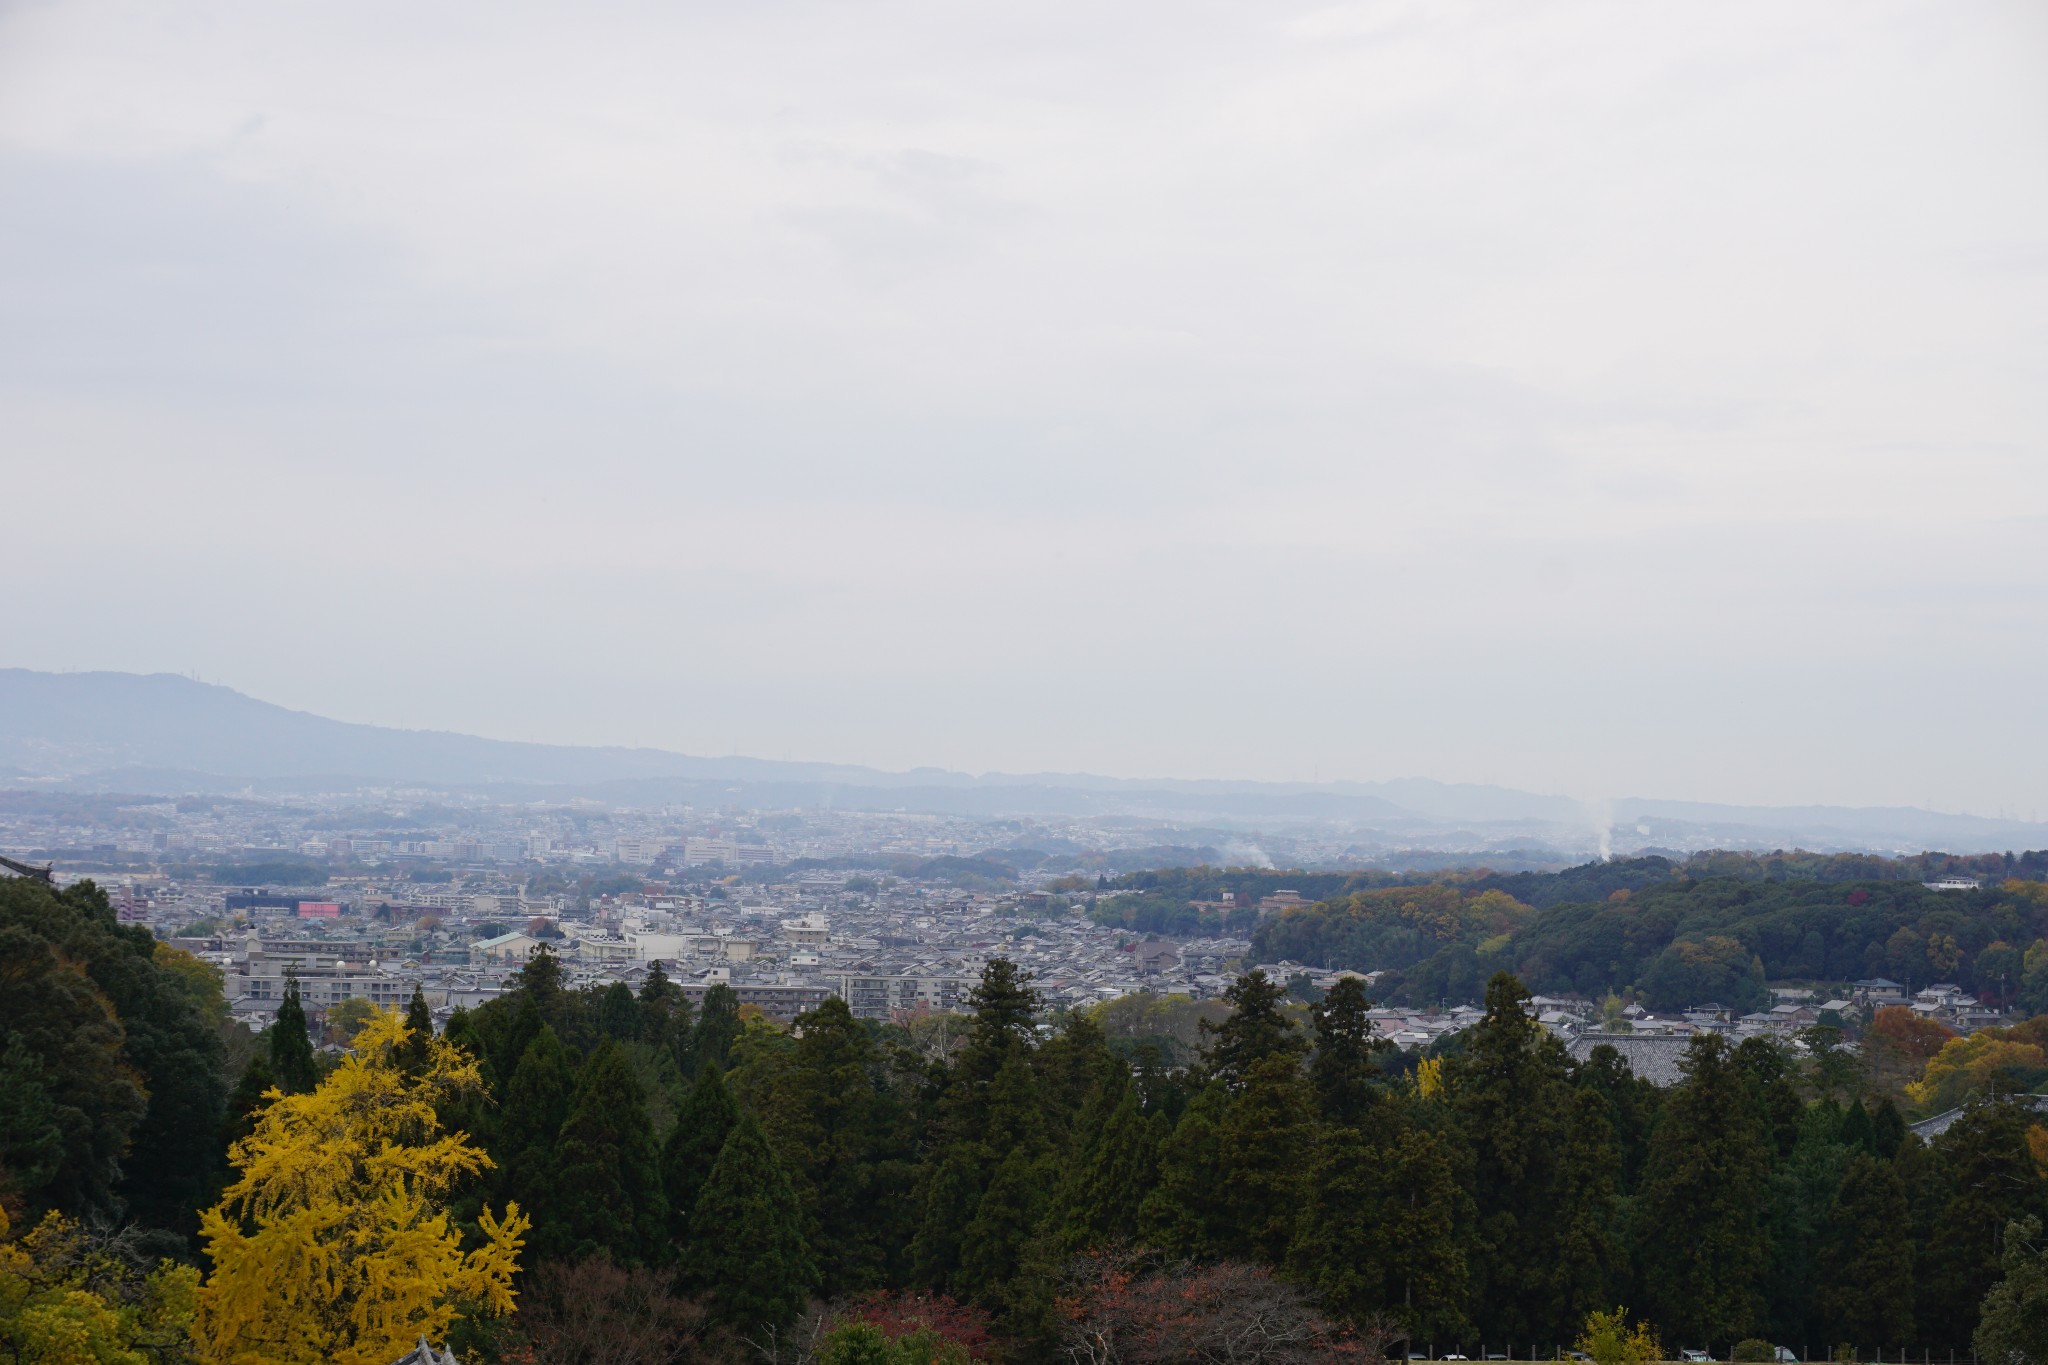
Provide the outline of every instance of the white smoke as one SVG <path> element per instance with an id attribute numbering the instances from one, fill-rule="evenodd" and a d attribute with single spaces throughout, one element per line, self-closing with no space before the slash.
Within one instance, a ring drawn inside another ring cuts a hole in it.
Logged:
<path id="1" fill-rule="evenodd" d="M 1579 801 L 1585 812 L 1597 845 L 1599 859 L 1604 862 L 1613 857 L 1613 832 L 1614 814 L 1611 799 L 1605 797 L 1583 798 Z"/>
<path id="2" fill-rule="evenodd" d="M 1274 864 L 1269 854 L 1262 848 L 1254 844 L 1243 842 L 1231 842 L 1218 849 L 1227 866 L 1235 866 L 1271 869 Z"/>

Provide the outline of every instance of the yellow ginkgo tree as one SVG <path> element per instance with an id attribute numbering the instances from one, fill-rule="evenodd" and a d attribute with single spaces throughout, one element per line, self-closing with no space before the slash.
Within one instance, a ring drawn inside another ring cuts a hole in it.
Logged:
<path id="1" fill-rule="evenodd" d="M 517 1257 L 529 1220 L 511 1203 L 499 1219 L 486 1208 L 480 1216 L 481 1244 L 466 1252 L 445 1204 L 452 1190 L 492 1164 L 463 1134 L 442 1132 L 436 1105 L 481 1085 L 475 1065 L 461 1051 L 437 1039 L 429 1041 L 423 1066 L 402 1016 L 381 1010 L 355 1038 L 355 1050 L 311 1094 L 270 1093 L 253 1132 L 230 1151 L 237 1177 L 200 1226 L 213 1271 L 200 1288 L 194 1338 L 201 1358 L 212 1365 L 389 1365 L 424 1337 L 440 1341 L 463 1304 L 494 1313 L 511 1312 Z"/>

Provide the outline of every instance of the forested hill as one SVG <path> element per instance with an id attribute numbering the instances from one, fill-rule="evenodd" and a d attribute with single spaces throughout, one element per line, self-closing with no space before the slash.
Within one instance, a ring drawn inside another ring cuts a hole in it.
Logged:
<path id="1" fill-rule="evenodd" d="M 2028 853 L 1982 860 L 1870 860 L 1866 857 L 1751 857 L 1718 853 L 1677 865 L 1658 856 L 1577 868 L 1552 876 L 1479 876 L 1424 886 L 1363 886 L 1257 920 L 1250 947 L 1256 960 L 1391 972 L 1379 994 L 1396 1001 L 1475 1001 L 1494 970 L 1514 972 L 1540 993 L 1598 996 L 1633 989 L 1655 1009 L 1681 1009 L 1709 1001 L 1755 1010 L 1768 1000 L 1765 979 L 1823 983 L 1885 975 L 1909 986 L 1952 981 L 1991 1003 L 2048 1009 L 2048 881 L 2048 854 Z M 1976 890 L 1929 890 L 1920 880 L 1956 872 L 1995 878 Z"/>
<path id="2" fill-rule="evenodd" d="M 1852 855 L 1709 853 L 1682 861 L 1656 857 L 1599 862 L 1553 874 L 1473 872 L 1419 883 L 1381 873 L 1313 874 L 1247 869 L 1183 869 L 1132 875 L 1115 884 L 1128 893 L 1097 903 L 1096 918 L 1144 932 L 1250 932 L 1254 959 L 1390 972 L 1378 993 L 1393 1001 L 1476 1001 L 1491 972 L 1513 970 L 1536 992 L 1598 995 L 1635 989 L 1653 1008 L 1674 1009 L 1711 1001 L 1745 1008 L 1765 1003 L 1767 979 L 1835 983 L 1882 975 L 1913 987 L 1948 980 L 1996 1004 L 2048 1004 L 2048 851 L 1974 857 L 1931 854 L 1899 860 Z M 1976 891 L 1933 891 L 1921 883 L 1945 876 L 1973 876 L 1985 883 Z M 1313 903 L 1260 915 L 1259 902 L 1284 888 Z M 1227 890 L 1235 909 L 1219 908 Z"/>

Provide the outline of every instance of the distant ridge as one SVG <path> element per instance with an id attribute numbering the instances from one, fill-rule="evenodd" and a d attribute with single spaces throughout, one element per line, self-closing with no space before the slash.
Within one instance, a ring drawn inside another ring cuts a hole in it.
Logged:
<path id="1" fill-rule="evenodd" d="M 591 798 L 628 806 L 682 803 L 779 808 L 893 809 L 974 816 L 1092 816 L 1270 826 L 1323 824 L 1375 829 L 1394 845 L 1473 847 L 1526 836 L 1569 847 L 1591 847 L 1607 834 L 1575 799 L 1498 787 L 1408 778 L 1384 782 L 1276 783 L 1220 780 L 1122 779 L 1075 773 L 975 775 L 931 768 L 892 772 L 852 765 L 693 756 L 649 748 L 551 745 L 356 724 L 283 708 L 220 686 L 172 674 L 54 673 L 0 668 L 0 785 L 141 793 L 227 792 L 336 793 L 372 788 L 423 788 L 513 800 Z M 1910 810 L 1815 806 L 1766 808 L 1632 798 L 1611 803 L 1618 846 L 1643 848 L 1721 836 L 1727 847 L 1982 851 L 2048 846 L 2048 825 Z"/>

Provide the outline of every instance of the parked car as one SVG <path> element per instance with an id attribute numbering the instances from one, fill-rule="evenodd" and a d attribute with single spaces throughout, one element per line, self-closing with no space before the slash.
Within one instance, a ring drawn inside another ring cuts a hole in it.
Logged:
<path id="1" fill-rule="evenodd" d="M 1780 1365 L 1798 1365 L 1798 1356 L 1787 1348 L 1780 1346 L 1774 1348 L 1774 1360 Z"/>
<path id="2" fill-rule="evenodd" d="M 1705 1350 L 1683 1350 L 1680 1359 L 1688 1365 L 1711 1365 L 1712 1359 L 1711 1355 Z"/>

